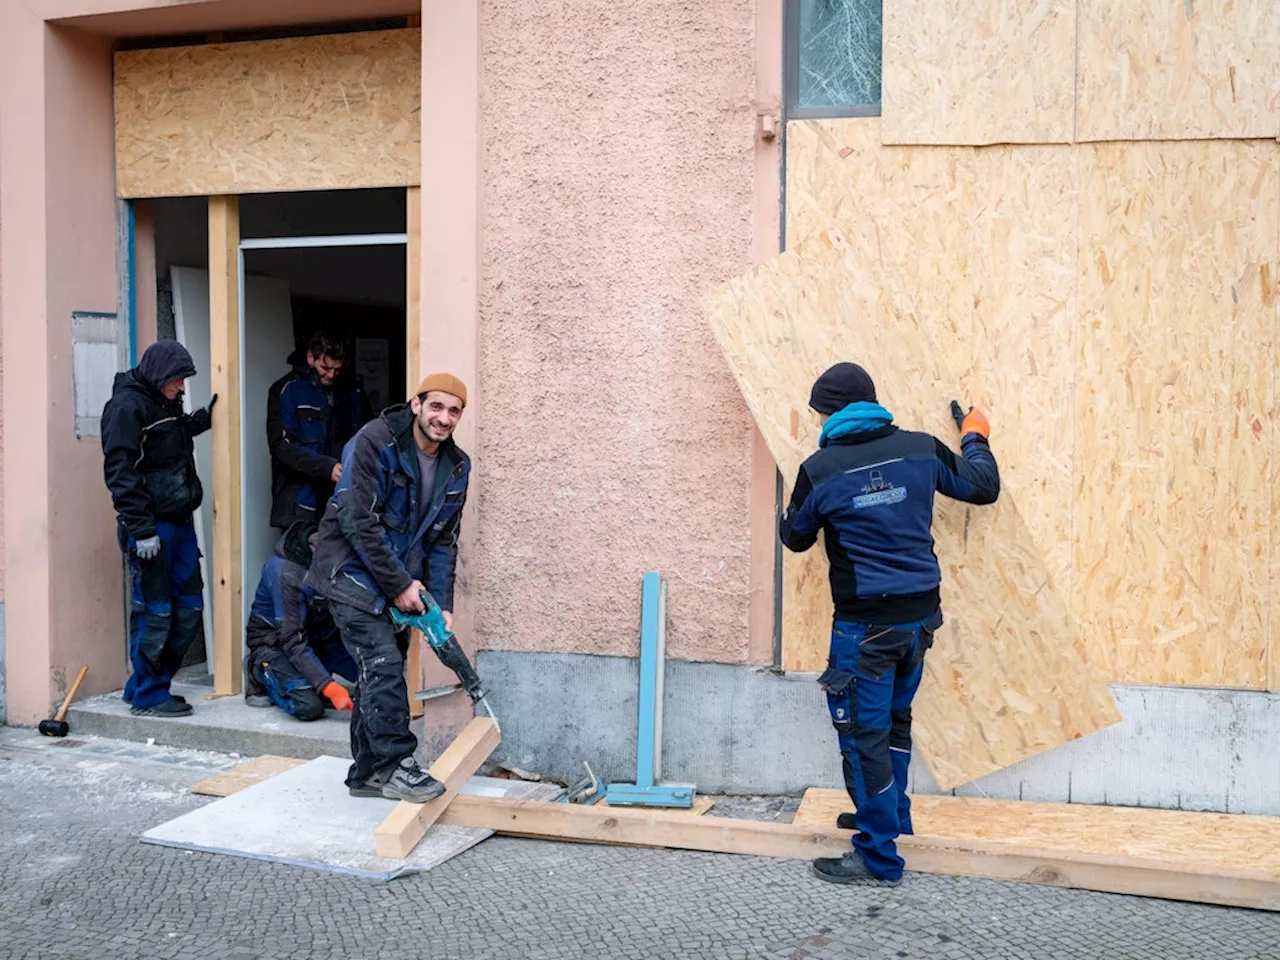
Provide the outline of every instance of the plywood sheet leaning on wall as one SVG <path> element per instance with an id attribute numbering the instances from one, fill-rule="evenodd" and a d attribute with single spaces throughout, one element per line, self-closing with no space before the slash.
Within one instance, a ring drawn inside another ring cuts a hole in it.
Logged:
<path id="1" fill-rule="evenodd" d="M 1043 0 L 1037 3 L 993 3 L 988 0 L 898 0 L 884 5 L 882 136 L 886 144 L 1068 143 L 1074 132 L 1076 21 L 1076 0 Z"/>
<path id="2" fill-rule="evenodd" d="M 894 265 L 892 276 L 908 288 L 921 324 L 930 329 L 959 384 L 955 392 L 990 412 L 998 435 L 996 450 L 1018 450 L 1019 456 L 1002 461 L 1002 481 L 1018 503 L 1059 594 L 1069 595 L 1071 554 L 1073 331 L 1075 321 L 1077 186 L 1076 149 L 1066 145 L 986 148 L 956 147 L 917 148 L 881 146 L 877 118 L 798 121 L 788 125 L 787 237 L 793 245 L 832 227 Z M 782 664 L 788 670 L 820 670 L 826 659 L 831 612 L 825 556 L 818 550 L 801 555 L 783 553 Z"/>
<path id="3" fill-rule="evenodd" d="M 948 621 L 937 635 L 915 711 L 917 742 L 940 785 L 947 789 L 1119 721 L 1118 711 L 1100 675 L 1085 663 L 1063 600 L 1053 590 L 1037 549 L 1010 496 L 991 508 L 978 508 L 939 499 L 935 521 Z M 816 445 L 817 426 L 805 413 L 810 382 L 833 360 L 851 356 L 865 358 L 872 368 L 892 372 L 877 383 L 881 400 L 904 422 L 946 438 L 956 432 L 947 409 L 957 383 L 936 340 L 921 319 L 889 260 L 853 243 L 837 230 L 829 230 L 708 294 L 704 309 L 728 363 L 784 475 L 791 477 Z"/>
<path id="4" fill-rule="evenodd" d="M 1081 148 L 1080 327 L 1077 349 L 1074 606 L 1095 663 L 1109 666 L 1109 678 L 1127 682 L 1265 688 L 1270 550 L 1274 343 L 1276 338 L 1276 259 L 1280 249 L 1280 157 L 1273 142 L 1217 141 L 1102 144 Z"/>
<path id="5" fill-rule="evenodd" d="M 1260 138 L 1280 136 L 1280 5 L 1274 0 L 1235 0 L 1231 2 L 1170 2 L 1166 0 L 1079 0 L 1079 25 L 1076 118 L 1076 141 Z"/>
<path id="6" fill-rule="evenodd" d="M 120 197 L 160 197 L 416 185 L 420 178 L 421 33 L 417 29 L 334 34 L 263 41 L 124 51 L 115 54 L 115 100 L 117 191 Z"/>

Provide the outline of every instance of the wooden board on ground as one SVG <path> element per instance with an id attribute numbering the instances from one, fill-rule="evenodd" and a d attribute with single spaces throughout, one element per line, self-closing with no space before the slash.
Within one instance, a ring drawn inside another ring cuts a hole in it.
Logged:
<path id="1" fill-rule="evenodd" d="M 997 879 L 1280 911 L 1280 872 L 1247 868 L 1174 864 L 1159 859 L 1059 850 L 984 839 L 957 841 L 918 836 L 901 838 L 900 849 L 909 870 Z M 457 826 L 486 828 L 505 835 L 626 843 L 648 846 L 795 859 L 840 855 L 850 849 L 851 831 L 781 823 L 714 817 L 692 817 L 661 810 L 643 810 L 458 796 L 438 821 Z"/>
<path id="2" fill-rule="evenodd" d="M 1116 855 L 1161 861 L 1174 866 L 1252 870 L 1273 874 L 1280 883 L 1280 817 L 1258 816 L 1127 807 L 998 800 L 950 796 L 912 795 L 912 818 L 916 836 L 942 841 L 990 841 L 1081 854 Z M 834 826 L 838 814 L 854 810 L 845 790 L 813 788 L 807 790 L 793 822 L 802 827 Z"/>
<path id="3" fill-rule="evenodd" d="M 1044 560 L 1007 489 L 995 506 L 978 507 L 938 498 L 934 525 L 947 621 L 936 636 L 915 710 L 915 738 L 937 782 L 945 788 L 961 784 L 1120 721 L 1119 712 L 1100 672 L 1087 663 L 1063 598 L 1053 588 Z M 807 413 L 808 391 L 815 377 L 836 360 L 856 358 L 877 372 L 878 396 L 903 424 L 942 437 L 956 437 L 948 406 L 959 386 L 929 325 L 922 322 L 911 285 L 902 283 L 896 268 L 861 237 L 852 242 L 842 231 L 830 228 L 706 295 L 703 307 L 730 368 L 783 474 L 792 479 L 802 461 L 817 448 L 817 424 Z"/>
<path id="4" fill-rule="evenodd" d="M 278 774 L 308 762 L 301 759 L 271 755 L 264 755 L 240 764 L 233 768 L 196 783 L 189 788 L 191 793 L 219 797 L 227 797 L 247 787 L 264 781 Z"/>
<path id="5" fill-rule="evenodd" d="M 401 801 L 374 831 L 375 849 L 379 856 L 401 858 L 407 856 L 454 799 L 467 780 L 477 772 L 500 742 L 498 723 L 487 717 L 475 717 L 432 765 L 428 772 L 446 786 L 445 793 L 430 802 L 422 804 Z"/>

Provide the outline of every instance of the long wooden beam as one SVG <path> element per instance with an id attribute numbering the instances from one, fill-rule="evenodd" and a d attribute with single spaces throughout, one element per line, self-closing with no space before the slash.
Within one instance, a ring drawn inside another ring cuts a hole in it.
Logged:
<path id="1" fill-rule="evenodd" d="M 411 186 L 406 189 L 406 365 L 405 398 L 411 397 L 421 380 L 421 250 L 422 244 L 421 225 L 421 187 Z M 410 632 L 408 652 L 406 658 L 406 672 L 410 714 L 414 720 L 424 713 L 423 703 L 416 696 L 423 684 L 422 658 L 424 639 L 422 633 L 415 629 Z"/>
<path id="2" fill-rule="evenodd" d="M 211 390 L 219 399 L 213 415 L 213 490 L 204 494 L 213 497 L 213 582 L 211 586 L 214 608 L 214 696 L 241 693 L 243 639 L 242 626 L 241 513 L 240 308 L 238 253 L 240 238 L 238 196 L 210 196 L 208 203 Z"/>
<path id="3" fill-rule="evenodd" d="M 838 856 L 850 850 L 851 831 L 717 817 L 692 817 L 665 810 L 574 805 L 465 796 L 456 797 L 437 823 L 488 829 L 507 835 L 663 847 L 795 859 Z M 917 837 L 901 837 L 898 845 L 910 871 L 977 877 L 1223 905 L 1280 911 L 1280 875 L 1254 870 L 1176 865 L 1157 860 L 1055 851 L 983 840 L 960 843 Z"/>
<path id="4" fill-rule="evenodd" d="M 374 831 L 375 849 L 379 856 L 397 858 L 406 857 L 458 795 L 458 791 L 480 768 L 500 742 L 499 730 L 495 721 L 487 717 L 477 717 L 471 721 L 432 765 L 428 772 L 447 787 L 445 793 L 428 803 L 420 804 L 401 801 Z"/>

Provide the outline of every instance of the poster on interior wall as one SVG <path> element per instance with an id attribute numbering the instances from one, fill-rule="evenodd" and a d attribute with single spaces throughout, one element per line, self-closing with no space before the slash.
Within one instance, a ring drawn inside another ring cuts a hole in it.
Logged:
<path id="1" fill-rule="evenodd" d="M 389 402 L 390 380 L 389 376 L 390 342 L 384 338 L 356 338 L 355 370 L 362 380 L 371 408 L 376 416 Z"/>

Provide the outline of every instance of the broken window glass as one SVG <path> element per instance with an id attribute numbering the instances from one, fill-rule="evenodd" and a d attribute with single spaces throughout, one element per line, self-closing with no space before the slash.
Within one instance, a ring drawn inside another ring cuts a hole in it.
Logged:
<path id="1" fill-rule="evenodd" d="M 881 103 L 882 27 L 883 23 L 882 0 L 798 0 L 800 6 L 798 39 L 799 51 L 798 104 L 802 106 L 875 106 Z"/>

